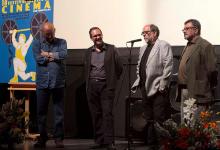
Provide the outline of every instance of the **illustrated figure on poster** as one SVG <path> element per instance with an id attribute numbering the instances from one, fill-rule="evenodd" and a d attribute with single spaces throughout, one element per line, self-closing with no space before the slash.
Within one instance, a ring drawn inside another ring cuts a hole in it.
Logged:
<path id="1" fill-rule="evenodd" d="M 31 33 L 27 41 L 26 40 L 26 36 L 24 34 L 20 34 L 17 42 L 16 37 L 16 35 L 18 31 L 19 30 L 14 29 L 9 32 L 12 34 L 12 43 L 15 49 L 15 57 L 13 59 L 14 75 L 10 80 L 10 82 L 18 82 L 18 76 L 24 81 L 30 78 L 31 78 L 32 81 L 35 81 L 36 79 L 36 72 L 32 72 L 26 73 L 27 64 L 25 58 L 29 48 L 33 40 L 33 35 L 32 37 Z"/>

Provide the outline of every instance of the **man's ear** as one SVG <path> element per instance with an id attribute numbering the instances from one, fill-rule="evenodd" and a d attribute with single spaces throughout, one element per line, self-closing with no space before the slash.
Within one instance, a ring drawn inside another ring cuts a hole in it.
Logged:
<path id="1" fill-rule="evenodd" d="M 152 33 L 153 33 L 156 38 L 157 36 L 157 32 L 152 31 Z"/>
<path id="2" fill-rule="evenodd" d="M 196 29 L 196 35 L 198 35 L 199 31 L 199 29 L 198 28 L 194 28 Z"/>

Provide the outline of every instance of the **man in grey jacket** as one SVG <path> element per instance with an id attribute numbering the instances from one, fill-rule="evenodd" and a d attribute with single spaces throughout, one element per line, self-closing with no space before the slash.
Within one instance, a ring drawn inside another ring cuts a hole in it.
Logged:
<path id="1" fill-rule="evenodd" d="M 135 92 L 137 88 L 140 88 L 142 94 L 143 100 L 143 104 L 145 111 L 144 117 L 145 117 L 147 124 L 146 126 L 147 130 L 147 145 L 154 147 L 158 144 L 158 140 L 156 136 L 156 132 L 154 128 L 154 122 L 162 123 L 166 118 L 166 107 L 168 103 L 167 98 L 168 86 L 173 66 L 173 57 L 171 47 L 167 42 L 158 39 L 159 35 L 159 28 L 155 25 L 149 24 L 144 26 L 142 34 L 147 44 L 140 48 L 139 57 L 137 68 L 137 78 L 132 87 L 132 91 Z"/>

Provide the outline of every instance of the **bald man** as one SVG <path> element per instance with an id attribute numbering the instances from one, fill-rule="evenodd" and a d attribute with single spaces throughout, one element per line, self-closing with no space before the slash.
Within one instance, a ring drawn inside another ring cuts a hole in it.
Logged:
<path id="1" fill-rule="evenodd" d="M 33 51 L 34 57 L 36 61 L 36 82 L 37 88 L 36 92 L 37 96 L 37 108 L 38 126 L 40 134 L 40 138 L 38 140 L 34 145 L 35 148 L 46 148 L 46 143 L 48 139 L 46 126 L 47 118 L 48 105 L 50 98 L 51 95 L 54 107 L 54 128 L 55 126 L 54 133 L 55 143 L 57 148 L 63 148 L 64 146 L 63 142 L 64 136 L 64 120 L 63 101 L 64 97 L 65 77 L 65 67 L 64 60 L 67 55 L 67 44 L 64 39 L 60 39 L 55 37 L 55 29 L 52 23 L 47 22 L 42 25 L 41 29 L 43 38 L 39 40 L 35 40 L 33 43 Z"/>

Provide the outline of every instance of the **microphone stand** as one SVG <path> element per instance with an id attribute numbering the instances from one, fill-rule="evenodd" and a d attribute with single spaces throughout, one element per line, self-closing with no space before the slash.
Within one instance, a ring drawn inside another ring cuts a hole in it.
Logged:
<path id="1" fill-rule="evenodd" d="M 127 142 L 128 140 L 127 146 L 128 147 L 124 149 L 127 150 L 134 150 L 131 147 L 132 141 L 132 137 L 131 130 L 132 126 L 130 116 L 131 118 L 131 107 L 130 109 L 131 105 L 131 53 L 133 48 L 134 42 L 131 42 L 131 47 L 129 49 L 128 66 L 129 64 L 128 69 L 128 87 L 129 91 L 128 98 L 126 100 L 126 105 L 127 109 L 126 116 L 127 114 L 126 128 Z"/>

